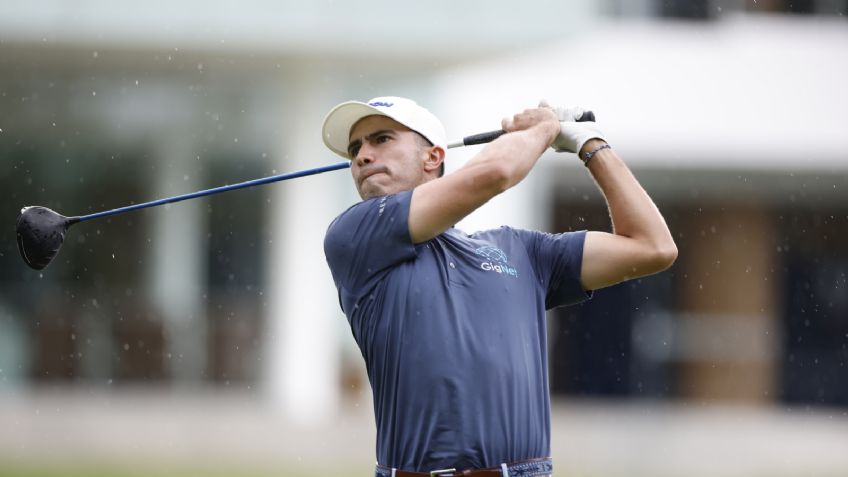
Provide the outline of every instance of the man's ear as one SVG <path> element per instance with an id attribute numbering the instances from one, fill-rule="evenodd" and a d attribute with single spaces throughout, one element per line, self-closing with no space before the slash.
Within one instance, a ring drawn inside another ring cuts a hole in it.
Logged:
<path id="1" fill-rule="evenodd" d="M 426 149 L 427 156 L 426 156 L 424 164 L 425 171 L 429 173 L 435 171 L 437 175 L 444 161 L 446 153 L 442 147 L 438 146 L 432 146 Z"/>

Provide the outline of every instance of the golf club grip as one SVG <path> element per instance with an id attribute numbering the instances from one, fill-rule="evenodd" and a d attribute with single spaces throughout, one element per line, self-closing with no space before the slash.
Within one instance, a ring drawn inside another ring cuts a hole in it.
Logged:
<path id="1" fill-rule="evenodd" d="M 506 132 L 502 130 L 496 130 L 464 137 L 461 145 L 466 146 L 488 143 L 496 139 Z M 592 111 L 585 111 L 577 121 L 580 122 L 590 121 L 595 122 L 595 116 Z"/>

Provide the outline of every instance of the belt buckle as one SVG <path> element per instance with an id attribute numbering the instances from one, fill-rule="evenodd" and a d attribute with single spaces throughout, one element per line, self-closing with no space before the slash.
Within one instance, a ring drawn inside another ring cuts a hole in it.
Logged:
<path id="1" fill-rule="evenodd" d="M 449 469 L 444 469 L 434 470 L 429 472 L 430 477 L 446 476 L 450 476 L 457 472 L 455 468 L 447 468 Z"/>

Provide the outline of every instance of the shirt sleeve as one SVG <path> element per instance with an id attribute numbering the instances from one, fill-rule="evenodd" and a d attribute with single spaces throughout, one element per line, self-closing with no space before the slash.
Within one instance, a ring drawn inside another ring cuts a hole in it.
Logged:
<path id="1" fill-rule="evenodd" d="M 545 308 L 550 309 L 560 306 L 576 304 L 586 300 L 592 297 L 592 292 L 583 289 L 580 280 L 583 256 L 583 248 L 586 235 L 586 231 L 569 232 L 556 234 L 525 230 L 515 229 L 524 243 L 536 270 L 539 279 L 546 288 Z"/>
<path id="2" fill-rule="evenodd" d="M 369 199 L 354 205 L 339 216 L 331 223 L 325 236 L 324 245 L 325 255 L 337 287 L 346 289 L 350 293 L 357 294 L 373 285 L 373 280 L 377 279 L 391 267 L 401 262 L 409 260 L 417 255 L 409 233 L 408 218 L 412 191 L 408 190 L 397 194 Z"/>

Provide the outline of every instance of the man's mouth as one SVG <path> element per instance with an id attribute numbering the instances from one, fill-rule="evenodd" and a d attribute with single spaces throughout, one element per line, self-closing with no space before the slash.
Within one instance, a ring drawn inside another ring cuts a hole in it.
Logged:
<path id="1" fill-rule="evenodd" d="M 360 176 L 360 183 L 363 182 L 370 177 L 371 177 L 377 174 L 383 173 L 387 173 L 387 171 L 383 168 L 373 168 L 375 169 L 370 169 L 362 172 Z"/>

